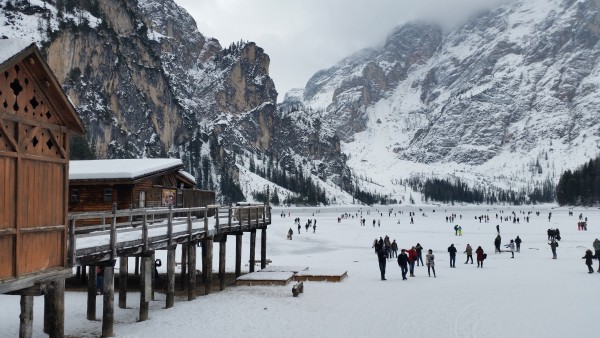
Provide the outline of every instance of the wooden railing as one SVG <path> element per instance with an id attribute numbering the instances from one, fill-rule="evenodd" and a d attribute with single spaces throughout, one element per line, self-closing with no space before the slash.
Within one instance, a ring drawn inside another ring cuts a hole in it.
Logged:
<path id="1" fill-rule="evenodd" d="M 106 260 L 113 260 L 120 254 L 134 255 L 152 250 L 163 249 L 179 243 L 191 241 L 205 237 L 243 231 L 263 227 L 271 223 L 271 206 L 261 205 L 228 206 L 212 205 L 204 207 L 180 208 L 150 208 L 126 210 L 117 210 L 113 207 L 112 211 L 103 212 L 69 213 L 68 246 L 68 255 L 70 266 L 83 265 Z M 100 220 L 101 224 L 87 226 L 77 226 L 78 221 L 91 219 Z M 106 224 L 105 219 L 111 219 L 110 224 Z M 81 245 L 85 241 L 94 243 Z M 116 222 L 127 218 L 126 222 Z"/>

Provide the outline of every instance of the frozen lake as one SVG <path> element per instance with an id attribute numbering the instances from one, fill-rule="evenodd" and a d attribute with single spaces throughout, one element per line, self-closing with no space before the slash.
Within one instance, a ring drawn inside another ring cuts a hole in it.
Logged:
<path id="1" fill-rule="evenodd" d="M 384 336 L 419 337 L 596 337 L 596 328 L 599 273 L 588 274 L 582 256 L 600 234 L 597 221 L 600 217 L 599 209 L 575 208 L 573 217 L 568 215 L 568 209 L 549 206 L 409 206 L 296 208 L 274 208 L 273 222 L 268 231 L 268 257 L 275 266 L 308 266 L 315 269 L 348 270 L 348 277 L 340 283 L 305 282 L 304 293 L 297 298 L 292 297 L 291 286 L 232 287 L 191 302 L 177 300 L 173 309 L 164 310 L 164 295 L 157 293 L 157 301 L 152 302 L 148 322 L 136 323 L 139 303 L 136 292 L 129 295 L 127 309 L 115 309 L 115 332 L 117 337 L 201 336 L 206 337 L 361 337 Z M 428 278 L 426 267 L 416 267 L 415 277 L 403 282 L 395 259 L 388 260 L 386 281 L 380 280 L 377 258 L 372 247 L 373 239 L 386 236 L 397 241 L 400 248 L 409 248 L 418 242 L 426 249 L 432 249 L 435 255 L 437 278 Z M 85 320 L 85 293 L 68 292 L 66 296 L 65 335 L 77 337 L 97 337 L 101 331 L 101 322 Z M 0 296 L 3 312 L 0 318 L 0 337 L 18 337 L 19 296 Z M 497 223 L 500 227 L 503 246 L 518 235 L 522 238 L 521 252 L 512 260 L 509 253 L 493 254 Z M 466 243 L 476 248 L 481 245 L 488 255 L 483 269 L 477 269 L 475 264 L 464 264 Z M 562 239 L 559 243 L 557 260 L 553 260 L 547 240 L 546 229 L 560 227 Z M 35 299 L 34 337 L 43 337 L 43 296 Z M 458 250 L 456 269 L 450 269 L 447 247 L 454 243 Z M 228 272 L 234 269 L 235 240 L 228 240 Z M 579 213 L 588 218 L 588 231 L 577 231 Z M 513 210 L 520 219 L 520 224 L 498 220 L 495 215 L 511 217 Z M 307 218 L 317 219 L 316 233 L 304 231 Z M 244 236 L 243 263 L 248 261 L 248 236 Z M 299 216 L 303 227 L 299 236 L 293 219 Z M 455 236 L 454 223 L 462 226 L 463 236 Z M 474 217 L 488 214 L 491 220 L 485 224 Z M 294 231 L 293 240 L 285 240 L 290 226 Z M 344 213 L 354 215 L 338 223 L 337 218 Z M 452 224 L 444 219 L 451 214 L 458 215 Z M 257 258 L 260 258 L 260 232 L 257 238 Z M 101 318 L 102 297 L 98 297 L 98 314 Z M 409 212 L 415 212 L 414 224 L 409 224 Z M 367 226 L 359 226 L 360 210 Z M 372 227 L 373 219 L 382 221 L 380 227 Z M 529 210 L 530 223 L 523 219 Z M 594 259 L 594 270 L 598 270 L 598 261 Z"/>

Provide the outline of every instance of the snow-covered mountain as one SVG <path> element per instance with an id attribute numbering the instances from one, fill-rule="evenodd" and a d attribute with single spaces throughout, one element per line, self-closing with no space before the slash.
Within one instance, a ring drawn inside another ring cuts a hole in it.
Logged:
<path id="1" fill-rule="evenodd" d="M 283 104 L 300 106 L 322 122 L 320 127 L 333 130 L 342 140 L 341 146 L 354 175 L 376 184 L 383 191 L 398 193 L 395 185 L 400 179 L 413 176 L 460 177 L 475 184 L 492 185 L 506 189 L 519 188 L 549 179 L 555 182 L 562 171 L 582 164 L 598 153 L 600 142 L 600 0 L 520 0 L 483 13 L 448 32 L 428 23 L 410 23 L 399 27 L 390 34 L 383 46 L 363 50 L 316 74 L 309 80 L 303 92 L 295 90 Z"/>
<path id="2" fill-rule="evenodd" d="M 349 173 L 344 161 L 337 136 L 298 129 L 297 116 L 277 113 L 275 85 L 269 75 L 269 56 L 257 44 L 242 41 L 223 48 L 217 40 L 201 35 L 193 18 L 172 0 L 0 0 L 0 38 L 18 38 L 37 43 L 55 74 L 77 109 L 86 127 L 86 140 L 74 140 L 101 158 L 180 157 L 203 188 L 216 190 L 233 197 L 240 187 L 251 200 L 252 192 L 265 186 L 248 184 L 252 177 L 243 177 L 252 162 L 263 176 L 278 170 L 291 177 L 299 171 L 316 182 L 333 187 L 348 182 Z M 284 189 L 280 189 L 288 195 L 295 195 Z"/>

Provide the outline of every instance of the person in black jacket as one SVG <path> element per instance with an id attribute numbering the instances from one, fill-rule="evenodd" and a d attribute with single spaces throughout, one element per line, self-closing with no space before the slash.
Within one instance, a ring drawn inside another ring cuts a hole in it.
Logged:
<path id="1" fill-rule="evenodd" d="M 415 248 L 417 252 L 417 262 L 416 260 L 417 266 L 419 266 L 419 262 L 424 266 L 422 255 L 422 253 L 423 247 L 419 244 L 421 243 L 417 243 L 417 244 L 415 247 Z"/>
<path id="2" fill-rule="evenodd" d="M 498 234 L 494 241 L 495 249 L 495 253 L 500 253 L 502 252 L 500 247 L 501 243 L 501 236 L 499 235 Z"/>
<path id="3" fill-rule="evenodd" d="M 584 259 L 585 259 L 585 263 L 588 267 L 588 273 L 594 273 L 593 266 L 592 268 L 593 260 L 594 256 L 591 250 L 588 249 L 586 252 L 584 257 L 581 258 Z"/>
<path id="4" fill-rule="evenodd" d="M 450 255 L 450 266 L 451 268 L 455 268 L 455 263 L 457 250 L 454 246 L 454 244 L 450 244 L 452 245 L 448 248 L 448 251 Z"/>
<path id="5" fill-rule="evenodd" d="M 405 280 L 407 279 L 406 276 L 408 269 L 408 256 L 405 249 L 402 249 L 400 254 L 398 257 L 398 265 L 400 266 L 402 274 L 402 279 Z"/>
<path id="6" fill-rule="evenodd" d="M 516 251 L 519 252 L 520 252 L 520 246 L 522 242 L 522 241 L 518 235 L 515 240 L 516 247 Z"/>
<path id="7" fill-rule="evenodd" d="M 377 253 L 379 265 L 381 276 L 381 280 L 386 280 L 385 275 L 386 265 L 386 261 L 388 257 L 388 254 L 384 245 L 378 245 L 377 248 L 378 248 Z"/>

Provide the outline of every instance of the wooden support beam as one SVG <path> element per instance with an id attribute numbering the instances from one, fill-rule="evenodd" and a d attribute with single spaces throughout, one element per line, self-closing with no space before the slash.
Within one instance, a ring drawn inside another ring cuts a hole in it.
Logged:
<path id="1" fill-rule="evenodd" d="M 159 277 L 156 273 L 155 261 L 156 262 L 155 252 L 152 252 L 151 261 L 152 261 L 151 266 L 152 275 L 151 292 L 151 300 L 154 301 L 155 299 L 155 291 L 156 285 L 159 281 Z"/>
<path id="2" fill-rule="evenodd" d="M 255 270 L 255 256 L 256 236 L 256 229 L 252 229 L 251 231 L 250 229 L 250 251 L 249 268 L 249 272 L 254 272 Z"/>
<path id="3" fill-rule="evenodd" d="M 166 308 L 171 308 L 174 306 L 175 292 L 175 257 L 176 251 L 175 246 L 169 249 L 167 253 L 167 279 L 166 302 Z"/>
<path id="4" fill-rule="evenodd" d="M 201 282 L 203 286 L 206 283 L 207 275 L 207 260 L 206 258 L 207 254 L 206 245 L 206 241 L 207 240 L 203 239 L 200 241 L 201 247 L 201 264 L 202 268 L 201 273 Z"/>
<path id="5" fill-rule="evenodd" d="M 47 332 L 50 338 L 64 338 L 64 303 L 65 281 L 64 279 L 62 280 L 57 280 L 50 283 L 50 287 L 47 286 L 47 292 L 45 296 L 45 301 L 49 303 L 48 312 L 44 314 L 44 327 L 48 330 Z"/>
<path id="6" fill-rule="evenodd" d="M 27 295 L 22 295 L 20 301 L 20 306 L 21 310 L 20 317 L 19 338 L 31 338 L 33 331 L 33 311 L 34 297 Z"/>
<path id="7" fill-rule="evenodd" d="M 204 294 L 209 295 L 212 290 L 212 272 L 213 250 L 213 237 L 209 237 L 205 239 L 204 245 L 206 248 L 206 269 L 205 273 L 206 277 L 204 285 Z"/>
<path id="8" fill-rule="evenodd" d="M 196 243 L 191 241 L 188 245 L 187 255 L 188 254 L 188 299 L 190 301 L 196 299 Z"/>
<path id="9" fill-rule="evenodd" d="M 144 255 L 141 259 L 141 264 L 140 295 L 139 321 L 144 321 L 148 319 L 149 306 L 149 302 L 151 298 L 152 289 L 153 271 L 153 265 L 154 263 L 150 255 Z"/>
<path id="10" fill-rule="evenodd" d="M 242 253 L 242 239 L 243 235 L 239 234 L 237 235 L 236 236 L 236 255 L 235 270 L 235 274 L 236 278 L 240 276 L 241 276 Z"/>
<path id="11" fill-rule="evenodd" d="M 118 303 L 119 308 L 126 309 L 127 305 L 126 306 L 127 300 L 127 290 L 128 268 L 128 257 L 122 255 L 119 259 L 120 262 L 119 267 L 119 305 Z"/>
<path id="12" fill-rule="evenodd" d="M 96 320 L 96 307 L 97 285 L 97 280 L 96 267 L 92 265 L 88 266 L 89 271 L 88 276 L 88 281 L 87 304 L 87 320 Z"/>
<path id="13" fill-rule="evenodd" d="M 114 337 L 114 260 L 112 263 L 113 265 L 108 265 L 104 267 L 104 280 L 103 303 L 102 333 L 101 337 Z"/>
<path id="14" fill-rule="evenodd" d="M 83 265 L 84 266 L 81 266 L 82 271 L 81 278 L 82 284 L 88 283 L 87 282 L 87 266 Z"/>
<path id="15" fill-rule="evenodd" d="M 261 269 L 265 269 L 266 268 L 267 260 L 266 254 L 267 242 L 267 230 L 266 225 L 262 228 L 261 233 Z"/>
<path id="16" fill-rule="evenodd" d="M 179 289 L 182 291 L 186 289 L 185 288 L 187 283 L 187 258 L 188 254 L 187 253 L 188 246 L 185 242 L 181 247 L 181 266 L 180 281 L 180 285 Z"/>
<path id="17" fill-rule="evenodd" d="M 47 334 L 51 331 L 52 319 L 51 308 L 51 304 L 50 297 L 52 296 L 53 292 L 53 287 L 52 283 L 47 283 L 45 288 L 44 299 L 44 315 L 43 328 L 43 332 Z"/>
<path id="18" fill-rule="evenodd" d="M 226 253 L 226 247 L 227 243 L 226 240 L 227 236 L 222 236 L 221 240 L 219 242 L 219 275 L 220 291 L 226 290 L 225 289 L 225 275 Z"/>
<path id="19" fill-rule="evenodd" d="M 166 300 L 166 308 L 170 308 L 174 306 L 175 286 L 175 261 L 176 245 L 173 245 L 173 216 L 172 205 L 169 205 L 169 210 L 167 226 L 168 247 L 167 258 L 167 277 Z"/>
<path id="20" fill-rule="evenodd" d="M 134 275 L 137 276 L 139 275 L 139 271 L 140 267 L 139 268 L 140 258 L 136 256 L 135 259 Z"/>

